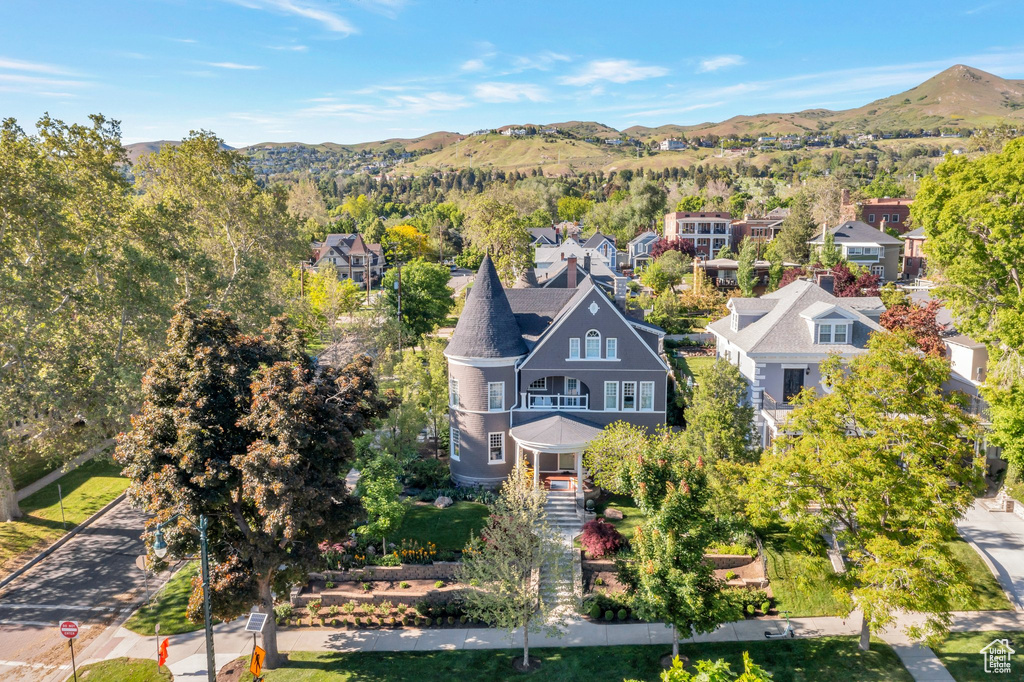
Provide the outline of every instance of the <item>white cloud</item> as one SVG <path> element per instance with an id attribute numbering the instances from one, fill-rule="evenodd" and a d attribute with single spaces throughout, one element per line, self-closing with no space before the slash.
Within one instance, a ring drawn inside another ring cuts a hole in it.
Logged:
<path id="1" fill-rule="evenodd" d="M 539 86 L 532 84 L 523 84 L 499 82 L 488 82 L 479 84 L 474 89 L 474 96 L 483 102 L 492 103 L 517 102 L 523 100 L 528 100 L 532 102 L 540 102 L 547 101 L 547 95 L 545 90 Z"/>
<path id="2" fill-rule="evenodd" d="M 196 44 L 198 41 L 194 39 L 186 38 L 170 38 L 171 41 L 187 44 Z"/>
<path id="3" fill-rule="evenodd" d="M 0 69 L 31 72 L 36 73 L 42 73 L 54 75 L 64 75 L 73 76 L 78 74 L 73 71 L 60 66 L 37 62 L 31 62 L 22 60 L 0 57 Z"/>
<path id="4" fill-rule="evenodd" d="M 330 31 L 350 35 L 358 32 L 355 26 L 346 19 L 326 8 L 304 0 L 227 0 L 235 4 L 251 9 L 275 11 L 279 13 L 294 15 L 317 22 Z"/>
<path id="5" fill-rule="evenodd" d="M 262 66 L 243 64 L 232 62 L 206 62 L 207 65 L 223 69 L 234 70 L 262 70 Z"/>
<path id="6" fill-rule="evenodd" d="M 419 95 L 402 95 L 394 96 L 379 102 L 349 102 L 323 103 L 299 111 L 299 115 L 319 117 L 339 117 L 366 122 L 374 122 L 384 118 L 390 119 L 424 115 L 439 111 L 452 111 L 468 107 L 469 103 L 463 96 L 440 92 L 430 92 Z"/>
<path id="7" fill-rule="evenodd" d="M 464 72 L 475 72 L 484 70 L 487 67 L 482 59 L 471 59 L 462 63 L 460 70 Z"/>
<path id="8" fill-rule="evenodd" d="M 528 56 L 518 56 L 513 59 L 513 72 L 517 72 L 532 69 L 546 71 L 550 69 L 555 63 L 572 61 L 569 56 L 551 51 L 546 51 L 536 55 Z"/>
<path id="9" fill-rule="evenodd" d="M 656 66 L 643 66 L 632 60 L 623 60 L 610 59 L 590 61 L 580 72 L 572 76 L 561 77 L 560 82 L 566 85 L 582 86 L 601 81 L 606 81 L 616 83 L 625 83 L 664 76 L 669 73 L 667 68 Z"/>
<path id="10" fill-rule="evenodd" d="M 304 52 L 308 51 L 308 46 L 304 45 L 273 45 L 267 46 L 269 50 L 270 49 L 278 51 Z"/>
<path id="11" fill-rule="evenodd" d="M 703 73 L 716 71 L 723 68 L 741 65 L 747 62 L 741 55 L 730 54 L 732 55 L 722 55 L 706 58 L 701 60 L 697 71 Z"/>

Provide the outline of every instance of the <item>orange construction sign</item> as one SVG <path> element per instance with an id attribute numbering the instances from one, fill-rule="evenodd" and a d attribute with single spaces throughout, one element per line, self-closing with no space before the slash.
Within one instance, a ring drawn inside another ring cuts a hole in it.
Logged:
<path id="1" fill-rule="evenodd" d="M 265 650 L 258 646 L 254 646 L 249 670 L 252 675 L 256 677 L 260 676 L 266 655 Z"/>

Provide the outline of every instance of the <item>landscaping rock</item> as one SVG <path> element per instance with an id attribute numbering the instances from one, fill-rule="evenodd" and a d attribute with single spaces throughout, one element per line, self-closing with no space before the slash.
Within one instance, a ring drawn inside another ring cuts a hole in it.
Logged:
<path id="1" fill-rule="evenodd" d="M 450 498 L 445 496 L 440 496 L 434 501 L 433 505 L 438 508 L 443 509 L 448 507 L 452 505 L 454 501 Z"/>
<path id="2" fill-rule="evenodd" d="M 616 520 L 621 520 L 625 517 L 621 510 L 613 508 L 607 508 L 604 513 L 604 517 L 607 519 Z"/>

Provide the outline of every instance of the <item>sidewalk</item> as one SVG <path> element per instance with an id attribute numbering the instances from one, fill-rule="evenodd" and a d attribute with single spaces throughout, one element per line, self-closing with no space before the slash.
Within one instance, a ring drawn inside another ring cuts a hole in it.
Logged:
<path id="1" fill-rule="evenodd" d="M 521 632 L 509 639 L 507 632 L 488 628 L 423 628 L 342 630 L 310 628 L 281 628 L 277 635 L 281 651 L 420 651 L 518 648 L 522 646 Z M 572 647 L 671 643 L 671 629 L 659 624 L 635 624 L 607 625 L 574 620 L 561 637 L 531 636 L 531 647 Z M 879 638 L 891 645 L 917 681 L 935 682 L 952 680 L 930 648 L 912 644 L 900 631 L 917 616 L 900 617 L 894 631 L 881 633 Z M 176 680 L 205 679 L 205 632 L 199 631 L 169 637 L 169 667 Z M 90 661 L 120 657 L 153 658 L 158 642 L 155 637 L 143 637 L 119 627 L 101 651 L 89 651 Z M 743 620 L 725 624 L 712 633 L 681 641 L 689 642 L 760 641 L 766 630 L 782 631 L 784 620 Z M 214 628 L 216 662 L 219 667 L 240 656 L 249 656 L 253 643 L 252 634 L 243 632 L 245 617 Z M 953 632 L 991 630 L 1024 630 L 1024 613 L 1008 612 L 964 612 L 956 614 Z M 858 636 L 860 631 L 860 616 L 854 613 L 850 618 L 820 617 L 791 619 L 799 637 Z"/>

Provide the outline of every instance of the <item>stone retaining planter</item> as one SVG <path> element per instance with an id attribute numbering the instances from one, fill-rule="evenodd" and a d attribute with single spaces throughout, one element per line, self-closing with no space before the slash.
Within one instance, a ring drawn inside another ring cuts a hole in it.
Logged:
<path id="1" fill-rule="evenodd" d="M 333 571 L 329 570 L 319 573 L 310 573 L 310 580 L 329 580 L 335 582 L 396 581 L 429 580 L 449 580 L 453 579 L 460 562 L 446 562 L 436 561 L 430 564 L 404 564 L 392 567 L 378 566 L 368 566 L 358 569 L 353 569 Z"/>

